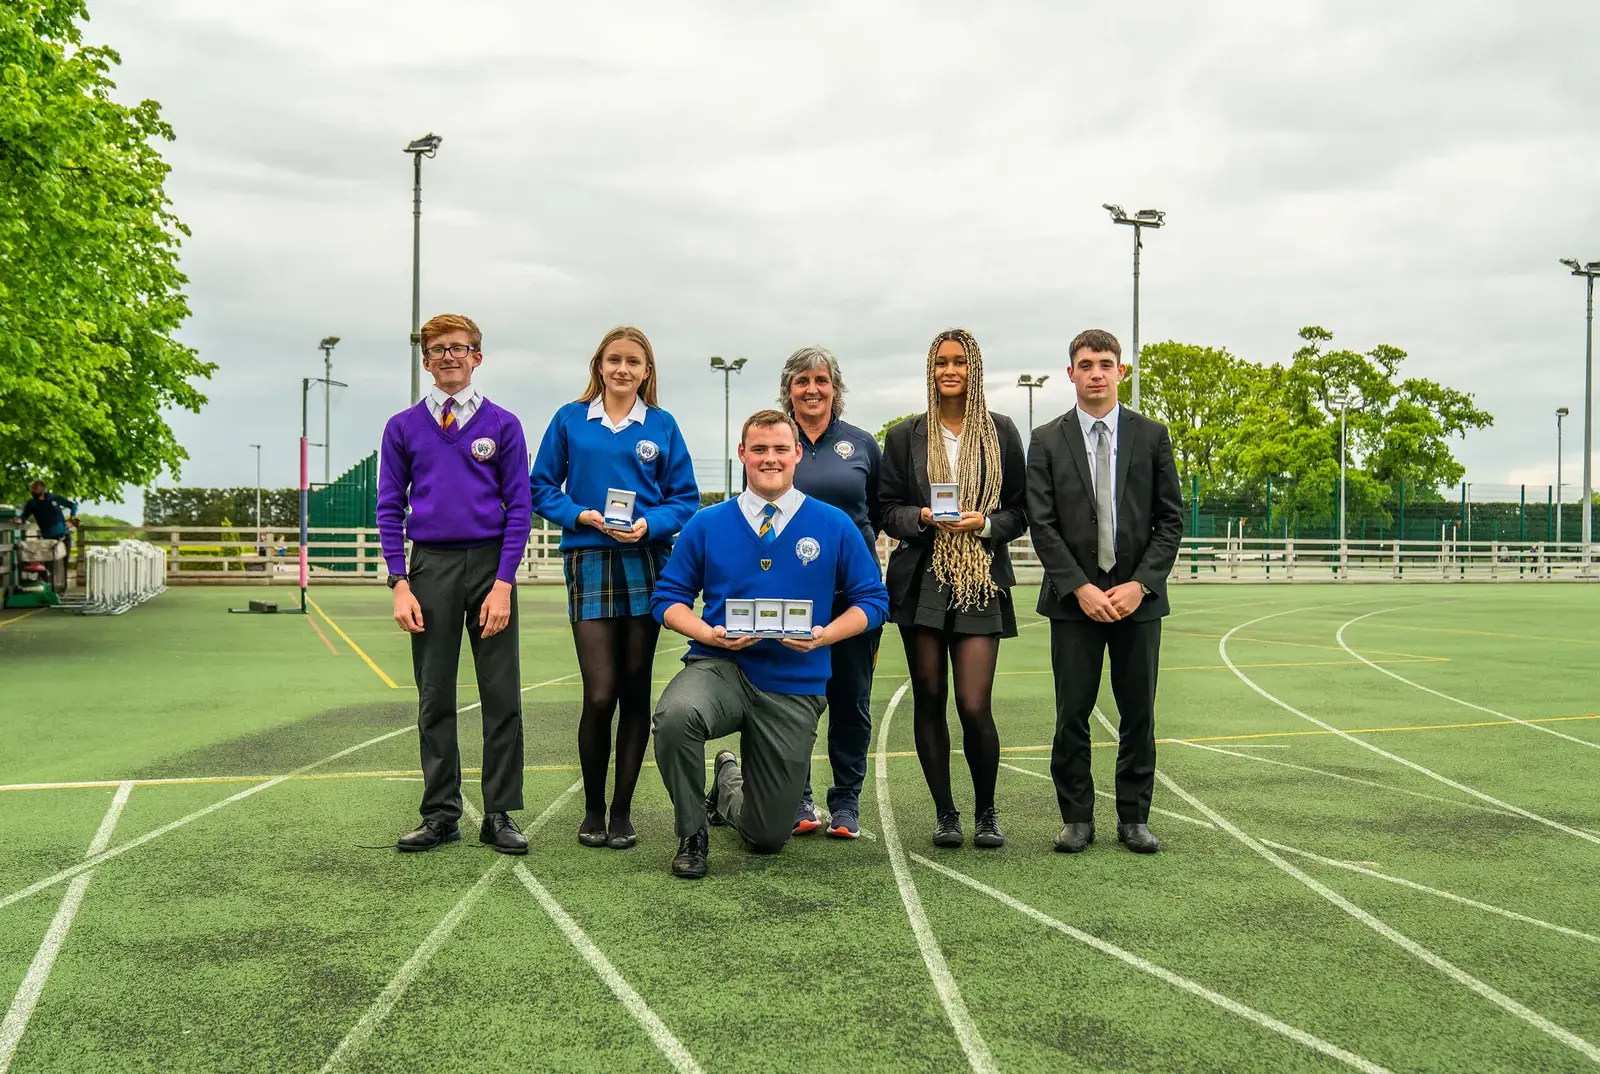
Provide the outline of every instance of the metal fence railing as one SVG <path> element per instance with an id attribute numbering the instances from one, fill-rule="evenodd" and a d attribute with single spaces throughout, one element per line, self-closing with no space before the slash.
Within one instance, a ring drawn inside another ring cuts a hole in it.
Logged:
<path id="1" fill-rule="evenodd" d="M 95 545 L 86 548 L 83 555 L 86 576 L 84 602 L 78 609 L 81 614 L 119 614 L 165 591 L 167 579 L 167 553 L 164 548 L 142 541 L 123 539 L 111 545 Z"/>

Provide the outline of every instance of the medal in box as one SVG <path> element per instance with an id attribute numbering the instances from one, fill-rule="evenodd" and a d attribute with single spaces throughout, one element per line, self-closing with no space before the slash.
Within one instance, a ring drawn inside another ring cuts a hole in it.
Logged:
<path id="1" fill-rule="evenodd" d="M 785 636 L 811 638 L 813 625 L 813 602 L 809 600 L 789 600 L 783 602 L 783 627 Z"/>
<path id="2" fill-rule="evenodd" d="M 747 599 L 727 599 L 724 606 L 725 616 L 725 633 L 727 637 L 748 636 L 755 632 L 755 601 Z"/>
<path id="3" fill-rule="evenodd" d="M 604 524 L 607 528 L 623 530 L 632 529 L 634 522 L 634 511 L 637 495 L 634 491 L 611 488 L 607 490 L 605 509 L 603 513 Z"/>
<path id="4" fill-rule="evenodd" d="M 784 636 L 784 600 L 758 599 L 754 601 L 755 635 L 761 638 L 780 638 Z"/>
<path id="5" fill-rule="evenodd" d="M 931 483 L 930 488 L 930 510 L 935 521 L 957 522 L 961 520 L 961 513 L 959 495 L 959 485 L 955 483 Z"/>

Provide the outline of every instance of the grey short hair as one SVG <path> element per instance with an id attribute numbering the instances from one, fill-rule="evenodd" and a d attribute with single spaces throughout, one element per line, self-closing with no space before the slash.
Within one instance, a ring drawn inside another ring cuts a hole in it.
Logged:
<path id="1" fill-rule="evenodd" d="M 819 366 L 825 367 L 833 387 L 832 415 L 839 418 L 844 412 L 844 397 L 847 391 L 837 359 L 831 352 L 821 346 L 807 346 L 799 349 L 789 356 L 783 367 L 780 378 L 780 392 L 778 402 L 783 412 L 790 417 L 794 417 L 791 391 L 794 378 L 802 373 Z"/>

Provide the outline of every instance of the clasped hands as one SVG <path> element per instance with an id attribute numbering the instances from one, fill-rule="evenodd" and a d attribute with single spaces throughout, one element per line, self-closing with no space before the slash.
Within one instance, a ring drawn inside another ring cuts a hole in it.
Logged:
<path id="1" fill-rule="evenodd" d="M 1082 611 L 1091 619 L 1105 623 L 1116 622 L 1132 614 L 1143 601 L 1143 587 L 1138 581 L 1130 581 L 1115 586 L 1108 590 L 1102 590 L 1092 583 L 1086 583 L 1075 590 L 1074 594 Z"/>
<path id="2" fill-rule="evenodd" d="M 987 521 L 986 516 L 979 512 L 963 511 L 959 521 L 942 521 L 934 518 L 931 508 L 923 507 L 920 512 L 919 520 L 923 526 L 933 526 L 950 533 L 975 533 L 982 530 Z"/>
<path id="3" fill-rule="evenodd" d="M 710 626 L 707 635 L 698 639 L 702 644 L 730 651 L 742 650 L 762 640 L 778 640 L 786 647 L 799 652 L 808 652 L 832 644 L 833 639 L 829 626 L 814 626 L 810 638 L 785 637 L 780 639 L 766 639 L 751 635 L 728 637 L 724 625 Z"/>
<path id="4" fill-rule="evenodd" d="M 582 512 L 577 520 L 580 525 L 588 525 L 610 536 L 621 543 L 628 544 L 637 543 L 646 537 L 648 532 L 647 522 L 642 517 L 636 519 L 629 530 L 619 530 L 607 526 L 603 514 L 596 510 L 590 509 Z"/>

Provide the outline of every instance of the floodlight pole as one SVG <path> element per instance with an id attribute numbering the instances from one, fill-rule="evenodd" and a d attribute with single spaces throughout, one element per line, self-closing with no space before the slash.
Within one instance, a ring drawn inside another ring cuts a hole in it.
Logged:
<path id="1" fill-rule="evenodd" d="M 1150 209 L 1143 209 L 1130 216 L 1117 204 L 1107 203 L 1102 206 L 1108 210 L 1114 223 L 1132 226 L 1134 234 L 1133 261 L 1133 315 L 1131 349 L 1131 407 L 1137 411 L 1141 403 L 1139 349 L 1140 265 L 1142 245 L 1142 229 L 1146 227 L 1157 228 L 1164 226 L 1164 211 Z"/>
<path id="2" fill-rule="evenodd" d="M 256 451 L 256 492 L 255 525 L 257 532 L 257 544 L 262 544 L 261 521 L 262 489 L 261 471 L 261 443 L 247 445 Z"/>
<path id="3" fill-rule="evenodd" d="M 741 372 L 747 360 L 743 357 L 727 362 L 719 356 L 711 356 L 710 366 L 713 371 L 723 373 L 725 385 L 724 448 L 725 478 L 725 499 L 732 499 L 731 437 L 730 428 L 730 403 L 731 397 L 730 374 Z"/>
<path id="4" fill-rule="evenodd" d="M 1594 495 L 1592 482 L 1593 424 L 1593 359 L 1594 286 L 1596 277 L 1600 275 L 1600 261 L 1592 261 L 1581 265 L 1574 259 L 1561 259 L 1574 275 L 1586 278 L 1586 338 L 1585 353 L 1582 482 L 1582 500 L 1580 506 L 1582 549 L 1582 574 L 1588 576 L 1593 538 L 1592 523 L 1592 502 Z"/>
<path id="5" fill-rule="evenodd" d="M 1018 379 L 1017 386 L 1026 389 L 1028 393 L 1028 430 L 1030 437 L 1034 426 L 1034 401 L 1033 394 L 1035 390 L 1042 389 L 1049 375 L 1045 375 L 1036 377 L 1030 374 L 1023 374 Z"/>
<path id="6" fill-rule="evenodd" d="M 1562 502 L 1563 420 L 1570 412 L 1568 407 L 1561 407 L 1556 409 L 1557 441 L 1557 458 L 1555 496 L 1555 541 L 1559 549 L 1562 533 L 1561 506 Z"/>
<path id="7" fill-rule="evenodd" d="M 435 156 L 442 139 L 431 133 L 414 140 L 403 150 L 412 155 L 414 164 L 412 302 L 412 324 L 410 338 L 410 393 L 408 397 L 408 406 L 415 403 L 421 398 L 420 375 L 420 230 L 421 204 L 421 158 Z"/>
<path id="8" fill-rule="evenodd" d="M 308 402 L 309 387 L 313 383 L 323 383 L 330 386 L 347 387 L 346 384 L 324 378 L 302 378 L 302 430 L 299 444 L 300 464 L 299 509 L 299 580 L 301 592 L 301 613 L 306 612 L 309 571 L 308 536 L 309 480 Z"/>
<path id="9" fill-rule="evenodd" d="M 336 335 L 323 338 L 318 347 L 323 351 L 325 363 L 325 376 L 323 380 L 324 394 L 325 432 L 323 445 L 324 449 L 324 485 L 331 484 L 330 446 L 331 442 L 331 400 L 330 396 L 331 374 L 331 356 L 333 349 L 340 340 Z"/>

